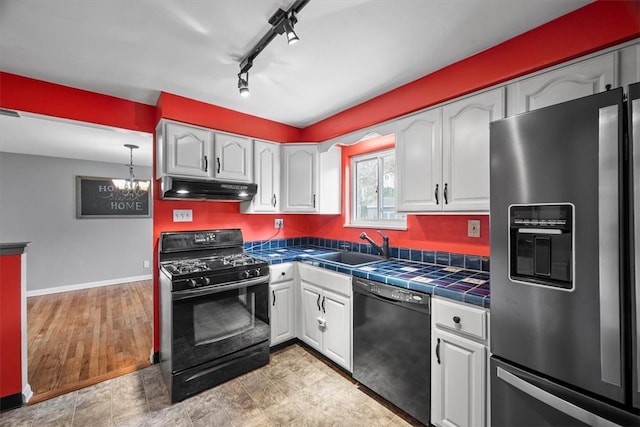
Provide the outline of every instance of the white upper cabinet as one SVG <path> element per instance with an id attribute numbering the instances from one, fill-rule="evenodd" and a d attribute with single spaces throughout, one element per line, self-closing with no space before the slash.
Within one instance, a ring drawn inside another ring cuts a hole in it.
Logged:
<path id="1" fill-rule="evenodd" d="M 489 211 L 489 123 L 504 117 L 504 88 L 499 88 L 469 97 L 398 121 L 396 129 L 396 158 L 398 174 L 398 210 L 403 212 L 482 211 Z"/>
<path id="2" fill-rule="evenodd" d="M 318 212 L 318 183 L 317 176 L 319 164 L 319 154 L 317 145 L 313 144 L 284 144 L 283 149 L 283 205 L 282 210 L 288 212 Z"/>
<path id="3" fill-rule="evenodd" d="M 221 133 L 216 133 L 214 145 L 215 149 L 215 160 L 214 177 L 219 179 L 248 182 L 252 182 L 253 147 L 252 140 L 242 137 Z"/>
<path id="4" fill-rule="evenodd" d="M 275 213 L 280 211 L 282 201 L 280 196 L 281 176 L 281 145 L 279 144 L 256 140 L 254 143 L 254 175 L 257 186 L 257 193 L 251 202 L 243 202 L 241 205 L 242 212 L 247 213 L 259 212 L 270 213 Z"/>
<path id="5" fill-rule="evenodd" d="M 437 108 L 400 120 L 397 125 L 396 140 L 397 210 L 403 212 L 439 210 L 436 198 L 442 175 L 442 126 L 441 109 Z"/>
<path id="6" fill-rule="evenodd" d="M 156 129 L 157 139 L 157 178 L 164 175 L 203 178 L 211 178 L 242 182 L 252 182 L 253 176 L 253 147 L 252 140 L 243 137 L 216 132 L 210 129 L 162 120 Z"/>
<path id="7" fill-rule="evenodd" d="M 599 56 L 534 76 L 509 85 L 509 114 L 511 115 L 533 110 L 605 91 L 608 84 L 613 88 L 618 87 L 618 78 L 616 70 L 618 69 L 618 52 L 613 52 Z"/>
<path id="8" fill-rule="evenodd" d="M 165 145 L 164 150 L 166 162 L 166 173 L 170 175 L 181 175 L 197 177 L 211 177 L 211 172 L 210 165 L 212 154 L 214 135 L 212 131 L 204 129 L 175 123 L 167 122 L 163 133 L 165 141 Z M 163 147 L 158 147 L 159 151 Z"/>
<path id="9" fill-rule="evenodd" d="M 489 211 L 489 192 L 490 158 L 489 152 L 490 138 L 490 122 L 496 120 L 504 118 L 504 89 L 495 89 L 448 104 L 443 107 L 442 194 L 442 206 L 444 211 Z"/>

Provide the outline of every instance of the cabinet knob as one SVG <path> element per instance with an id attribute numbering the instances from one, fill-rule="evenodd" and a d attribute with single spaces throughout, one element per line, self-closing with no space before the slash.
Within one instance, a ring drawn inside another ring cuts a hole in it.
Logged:
<path id="1" fill-rule="evenodd" d="M 461 320 L 459 316 L 454 316 L 453 318 L 453 322 L 457 324 L 459 324 Z"/>

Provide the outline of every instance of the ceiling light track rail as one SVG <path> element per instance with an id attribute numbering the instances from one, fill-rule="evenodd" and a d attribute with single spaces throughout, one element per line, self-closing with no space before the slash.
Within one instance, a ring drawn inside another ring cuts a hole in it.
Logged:
<path id="1" fill-rule="evenodd" d="M 249 78 L 248 73 L 252 66 L 255 59 L 277 35 L 283 34 L 287 35 L 288 44 L 293 44 L 299 40 L 294 30 L 295 25 L 297 22 L 297 15 L 310 0 L 296 0 L 294 4 L 286 11 L 279 9 L 274 13 L 268 21 L 272 26 L 269 30 L 260 40 L 240 62 L 240 71 L 238 74 L 238 86 L 241 96 L 249 96 L 249 85 L 248 87 Z"/>

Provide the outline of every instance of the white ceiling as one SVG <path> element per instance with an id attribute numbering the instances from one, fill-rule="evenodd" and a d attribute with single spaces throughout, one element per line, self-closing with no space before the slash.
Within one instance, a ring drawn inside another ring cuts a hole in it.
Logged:
<path id="1" fill-rule="evenodd" d="M 279 36 L 259 55 L 250 71 L 250 98 L 239 97 L 237 86 L 238 63 L 270 28 L 268 20 L 278 8 L 288 9 L 295 0 L 1 0 L 0 5 L 0 70 L 140 102 L 155 106 L 160 90 L 299 127 L 304 127 L 499 43 L 591 2 L 584 0 L 313 0 L 300 12 L 295 30 L 300 38 L 299 43 L 289 46 L 284 36 Z M 0 120 L 0 150 L 4 150 L 5 129 L 10 118 Z M 48 132 L 45 143 L 53 146 L 56 137 Z M 35 132 L 31 144 L 44 133 Z M 127 143 L 117 139 L 116 145 Z"/>

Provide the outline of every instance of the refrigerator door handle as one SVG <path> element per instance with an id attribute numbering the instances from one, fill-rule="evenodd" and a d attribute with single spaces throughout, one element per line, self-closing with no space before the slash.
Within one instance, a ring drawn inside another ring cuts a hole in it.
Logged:
<path id="1" fill-rule="evenodd" d="M 525 393 L 535 399 L 567 415 L 588 425 L 596 427 L 619 427 L 621 426 L 581 408 L 550 393 L 526 381 L 514 374 L 500 367 L 497 367 L 497 377 L 517 389 Z"/>
<path id="2" fill-rule="evenodd" d="M 619 240 L 620 236 L 619 207 L 619 142 L 618 121 L 620 112 L 617 104 L 604 107 L 599 109 L 599 130 L 598 141 L 599 151 L 598 170 L 599 188 L 598 211 L 599 219 L 599 281 L 600 317 L 600 345 L 601 379 L 605 382 L 620 387 L 622 382 L 620 312 L 620 301 Z"/>

